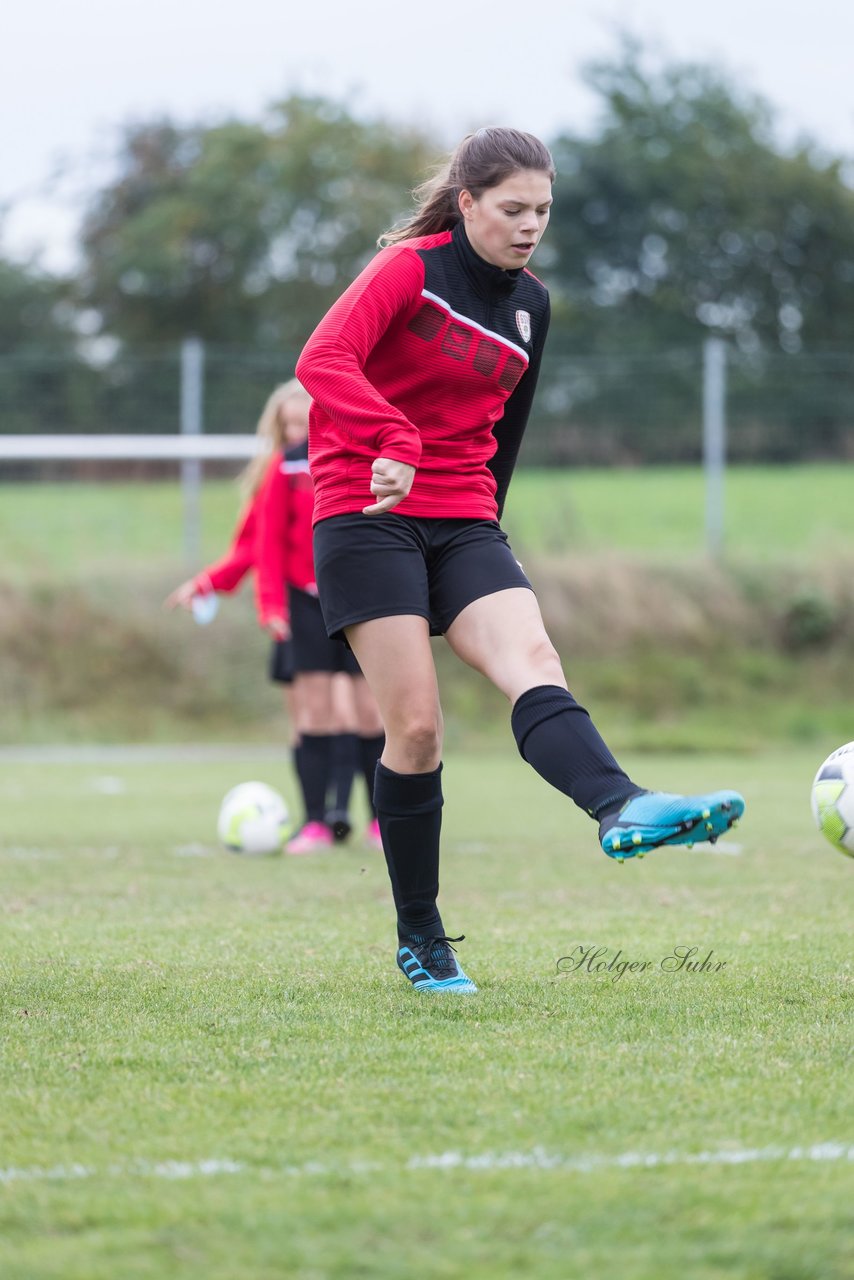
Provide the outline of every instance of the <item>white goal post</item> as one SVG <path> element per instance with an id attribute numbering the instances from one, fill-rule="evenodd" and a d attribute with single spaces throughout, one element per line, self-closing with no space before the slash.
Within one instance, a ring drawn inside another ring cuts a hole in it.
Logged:
<path id="1" fill-rule="evenodd" d="M 79 434 L 75 435 L 48 434 L 0 435 L 0 461 L 107 460 L 122 460 L 195 461 L 251 458 L 258 450 L 258 439 L 254 434 L 184 435 Z"/>
<path id="2" fill-rule="evenodd" d="M 201 540 L 201 519 L 200 500 L 202 481 L 201 462 L 215 460 L 247 461 L 258 452 L 260 442 L 255 434 L 205 435 L 200 433 L 171 435 L 91 434 L 64 435 L 58 434 L 0 435 L 0 482 L 4 480 L 2 463 L 29 461 L 174 461 L 180 464 L 180 480 L 184 513 L 184 549 L 188 563 L 193 564 L 199 560 Z"/>

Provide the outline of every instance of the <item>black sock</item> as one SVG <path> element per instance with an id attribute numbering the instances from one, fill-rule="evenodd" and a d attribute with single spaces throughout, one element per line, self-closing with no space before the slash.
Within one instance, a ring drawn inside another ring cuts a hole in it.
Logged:
<path id="1" fill-rule="evenodd" d="M 538 686 L 523 693 L 513 706 L 511 724 L 521 755 L 547 781 L 594 817 L 618 805 L 631 795 L 641 792 L 620 767 L 594 726 L 587 711 L 577 703 L 569 692 L 558 686 Z"/>
<path id="2" fill-rule="evenodd" d="M 398 920 L 398 933 L 401 938 L 442 936 L 444 931 L 437 905 L 439 869 L 439 852 L 442 810 L 441 766 L 429 773 L 402 775 L 390 770 L 380 760 L 375 768 L 374 799 Z"/>
<path id="3" fill-rule="evenodd" d="M 330 785 L 327 797 L 327 809 L 338 815 L 344 815 L 348 813 L 353 782 L 359 762 L 359 739 L 355 733 L 339 733 L 332 736 L 330 767 Z"/>
<path id="4" fill-rule="evenodd" d="M 385 734 L 359 738 L 360 766 L 367 787 L 368 801 L 372 815 L 376 818 L 376 810 L 374 800 L 375 777 L 378 763 L 385 744 Z"/>
<path id="5" fill-rule="evenodd" d="M 301 776 L 307 821 L 324 822 L 326 798 L 329 783 L 331 750 L 333 739 L 332 735 L 302 734 L 300 757 L 301 765 Z"/>
<path id="6" fill-rule="evenodd" d="M 302 738 L 300 738 L 292 749 L 292 762 L 299 786 L 303 802 L 303 807 L 306 808 L 306 781 Z"/>

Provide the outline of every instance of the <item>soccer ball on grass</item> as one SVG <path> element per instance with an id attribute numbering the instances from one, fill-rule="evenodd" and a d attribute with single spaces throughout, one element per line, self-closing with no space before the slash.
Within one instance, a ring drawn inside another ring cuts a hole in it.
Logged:
<path id="1" fill-rule="evenodd" d="M 818 827 L 836 849 L 854 859 L 854 742 L 849 742 L 832 753 L 819 768 L 812 785 L 811 800 L 813 814 Z"/>
<path id="2" fill-rule="evenodd" d="M 278 853 L 282 848 L 290 823 L 288 807 L 283 797 L 273 788 L 263 782 L 251 781 L 239 784 L 230 790 L 223 799 L 219 812 L 217 828 L 219 837 L 226 849 L 231 852 L 247 856 L 262 856 Z"/>

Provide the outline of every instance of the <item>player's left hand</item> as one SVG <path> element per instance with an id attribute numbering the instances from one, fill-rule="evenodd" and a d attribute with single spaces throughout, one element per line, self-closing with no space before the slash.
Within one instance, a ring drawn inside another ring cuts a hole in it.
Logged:
<path id="1" fill-rule="evenodd" d="M 372 515 L 384 513 L 398 505 L 410 492 L 415 476 L 415 467 L 393 459 L 380 457 L 374 460 L 372 467 L 371 492 L 379 501 L 363 508 L 363 514 Z"/>
<path id="2" fill-rule="evenodd" d="M 176 589 L 167 596 L 163 603 L 163 608 L 171 610 L 179 607 L 189 611 L 192 606 L 192 602 L 196 595 L 199 594 L 196 579 L 192 578 L 179 585 Z"/>
<path id="3" fill-rule="evenodd" d="M 266 619 L 263 625 L 276 641 L 284 641 L 290 639 L 291 635 L 291 630 L 287 621 L 281 616 L 273 616 Z"/>

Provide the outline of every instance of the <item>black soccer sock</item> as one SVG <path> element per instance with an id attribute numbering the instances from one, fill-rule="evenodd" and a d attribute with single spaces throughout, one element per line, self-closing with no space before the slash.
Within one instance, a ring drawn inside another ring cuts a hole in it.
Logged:
<path id="1" fill-rule="evenodd" d="M 292 748 L 291 757 L 293 767 L 298 783 L 303 802 L 304 809 L 307 808 L 306 799 L 306 784 L 304 760 L 303 745 L 302 738 L 299 738 Z"/>
<path id="2" fill-rule="evenodd" d="M 642 791 L 622 770 L 593 724 L 586 709 L 580 706 L 568 691 L 559 686 L 538 686 L 523 693 L 513 706 L 511 724 L 521 755 L 547 781 L 594 817 Z"/>
<path id="3" fill-rule="evenodd" d="M 399 937 L 418 938 L 443 935 L 444 931 L 437 905 L 439 885 L 439 852 L 442 811 L 441 764 L 432 772 L 408 775 L 399 774 L 389 769 L 381 761 L 376 764 L 374 799 L 398 920 Z"/>
<path id="4" fill-rule="evenodd" d="M 330 767 L 330 785 L 327 797 L 327 809 L 338 815 L 344 815 L 348 813 L 353 782 L 359 762 L 359 739 L 355 733 L 338 733 L 332 737 Z"/>
<path id="5" fill-rule="evenodd" d="M 364 777 L 367 789 L 368 801 L 372 816 L 376 818 L 376 809 L 374 801 L 374 795 L 375 777 L 378 763 L 385 744 L 385 734 L 359 738 L 360 767 Z"/>
<path id="6" fill-rule="evenodd" d="M 306 821 L 325 822 L 325 806 L 330 774 L 330 764 L 333 735 L 303 734 L 301 740 L 300 758 L 301 766 L 301 776 L 306 813 Z"/>

